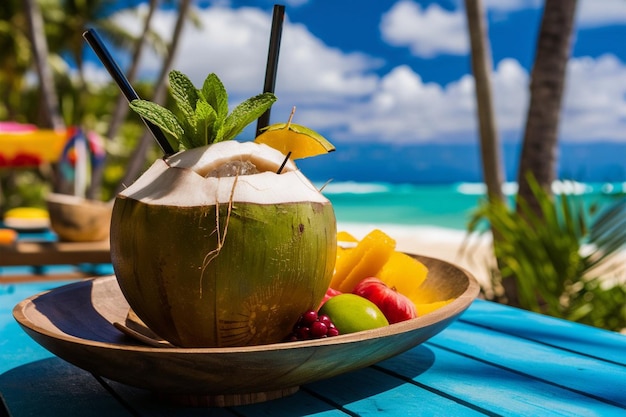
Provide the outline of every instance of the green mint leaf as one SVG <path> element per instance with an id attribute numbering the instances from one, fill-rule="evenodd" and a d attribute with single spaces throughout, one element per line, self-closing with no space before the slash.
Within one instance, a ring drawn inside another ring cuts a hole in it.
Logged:
<path id="1" fill-rule="evenodd" d="M 204 82 L 201 93 L 204 98 L 212 107 L 215 111 L 218 119 L 224 121 L 228 114 L 228 95 L 223 84 L 217 75 L 212 73 L 207 76 Z"/>
<path id="2" fill-rule="evenodd" d="M 223 132 L 223 136 L 216 139 L 216 141 L 221 141 L 233 139 L 249 124 L 262 115 L 277 99 L 275 95 L 271 93 L 263 93 L 246 100 L 237 106 L 230 115 L 228 115 L 224 123 Z"/>
<path id="3" fill-rule="evenodd" d="M 217 117 L 217 113 L 211 105 L 202 99 L 197 102 L 195 114 L 197 122 L 197 128 L 193 139 L 194 147 L 204 146 L 213 142 L 215 138 L 213 133 L 214 127 Z"/>
<path id="4" fill-rule="evenodd" d="M 138 114 L 158 127 L 168 136 L 168 135 L 174 138 L 184 146 L 187 147 L 185 143 L 185 132 L 174 114 L 169 110 L 155 103 L 145 100 L 134 100 L 130 103 L 130 107 Z"/>
<path id="5" fill-rule="evenodd" d="M 181 113 L 183 118 L 187 120 L 190 126 L 196 126 L 195 115 L 195 110 L 198 99 L 198 91 L 187 76 L 179 71 L 174 70 L 169 73 L 170 92 L 175 101 L 178 108 Z"/>

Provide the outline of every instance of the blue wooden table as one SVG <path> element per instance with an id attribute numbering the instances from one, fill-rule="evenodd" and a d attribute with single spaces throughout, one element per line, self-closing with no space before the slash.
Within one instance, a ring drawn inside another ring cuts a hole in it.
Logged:
<path id="1" fill-rule="evenodd" d="M 304 386 L 294 395 L 273 401 L 238 407 L 205 409 L 183 408 L 165 404 L 148 392 L 103 379 L 73 366 L 54 356 L 32 341 L 19 327 L 11 315 L 12 307 L 23 299 L 65 282 L 51 282 L 4 284 L 0 282 L 0 392 L 3 401 L 0 416 L 280 416 L 427 416 L 504 415 L 537 416 L 561 415 L 570 416 L 626 416 L 626 336 L 551 318 L 484 301 L 478 300 L 451 326 L 427 342 L 405 353 L 368 368 Z"/>

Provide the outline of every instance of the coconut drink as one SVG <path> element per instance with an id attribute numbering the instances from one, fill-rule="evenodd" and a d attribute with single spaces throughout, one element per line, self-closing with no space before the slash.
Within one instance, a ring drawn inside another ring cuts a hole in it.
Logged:
<path id="1" fill-rule="evenodd" d="M 183 347 L 223 347 L 265 344 L 283 341 L 301 313 L 318 305 L 324 296 L 332 277 L 336 253 L 336 223 L 332 205 L 283 152 L 262 143 L 229 141 L 267 109 L 276 98 L 269 93 L 244 101 L 229 115 L 225 90 L 217 77 L 211 74 L 200 90 L 196 90 L 184 74 L 173 71 L 170 75 L 170 88 L 178 106 L 179 116 L 150 102 L 133 102 L 132 107 L 141 115 L 161 128 L 172 141 L 177 140 L 183 149 L 174 155 L 158 160 L 134 183 L 116 197 L 111 222 L 111 257 L 118 283 L 132 310 L 154 332 L 175 345 Z"/>

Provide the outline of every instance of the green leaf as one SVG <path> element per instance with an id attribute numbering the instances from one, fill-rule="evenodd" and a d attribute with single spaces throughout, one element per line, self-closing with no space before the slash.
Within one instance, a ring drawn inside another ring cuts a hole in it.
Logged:
<path id="1" fill-rule="evenodd" d="M 145 100 L 133 100 L 130 104 L 130 106 L 135 112 L 161 129 L 164 133 L 172 136 L 186 147 L 185 140 L 185 132 L 178 121 L 175 115 L 169 110 L 155 103 Z"/>
<path id="2" fill-rule="evenodd" d="M 175 108 L 171 111 L 156 104 L 141 100 L 131 106 L 136 112 L 162 129 L 169 140 L 177 141 L 182 149 L 189 149 L 202 146 L 220 141 L 232 139 L 241 132 L 244 128 L 267 110 L 276 101 L 276 97 L 270 93 L 264 93 L 248 99 L 235 108 L 232 113 L 228 115 L 228 96 L 223 84 L 215 74 L 209 74 L 206 79 L 201 90 L 197 89 L 186 75 L 175 69 L 169 72 L 169 91 L 174 100 Z"/>
<path id="3" fill-rule="evenodd" d="M 204 146 L 213 142 L 214 138 L 214 127 L 217 117 L 217 115 L 213 107 L 208 103 L 202 99 L 197 102 L 195 114 L 197 122 L 196 130 L 193 141 L 195 147 Z"/>
<path id="4" fill-rule="evenodd" d="M 225 120 L 228 114 L 228 95 L 223 84 L 216 74 L 212 73 L 207 76 L 204 82 L 201 93 L 204 98 L 215 111 L 218 120 Z"/>
<path id="5" fill-rule="evenodd" d="M 197 90 L 189 78 L 184 74 L 179 71 L 174 70 L 169 73 L 170 88 L 170 92 L 175 101 L 178 108 L 182 114 L 182 117 L 187 120 L 190 126 L 196 126 L 195 114 L 195 110 L 198 99 L 198 94 Z"/>
<path id="6" fill-rule="evenodd" d="M 230 140 L 238 135 L 246 126 L 259 117 L 276 101 L 276 96 L 271 93 L 263 93 L 248 99 L 238 105 L 226 119 L 224 125 L 223 136 L 216 139 L 216 141 Z"/>

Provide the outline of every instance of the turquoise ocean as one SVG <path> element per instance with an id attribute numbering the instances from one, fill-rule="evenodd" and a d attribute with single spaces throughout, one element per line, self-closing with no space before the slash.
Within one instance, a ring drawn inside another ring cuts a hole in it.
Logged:
<path id="1" fill-rule="evenodd" d="M 382 224 L 409 227 L 427 227 L 449 229 L 460 231 L 466 230 L 468 221 L 472 213 L 485 198 L 485 185 L 480 183 L 418 184 L 401 184 L 377 182 L 332 182 L 328 184 L 315 184 L 333 204 L 338 224 Z M 626 190 L 626 183 L 585 183 L 568 181 L 553 183 L 553 191 L 557 194 L 565 193 L 581 200 L 586 207 L 596 206 L 600 209 L 625 196 Z M 517 187 L 515 183 L 507 183 L 503 188 L 507 195 L 512 197 L 516 194 Z"/>

